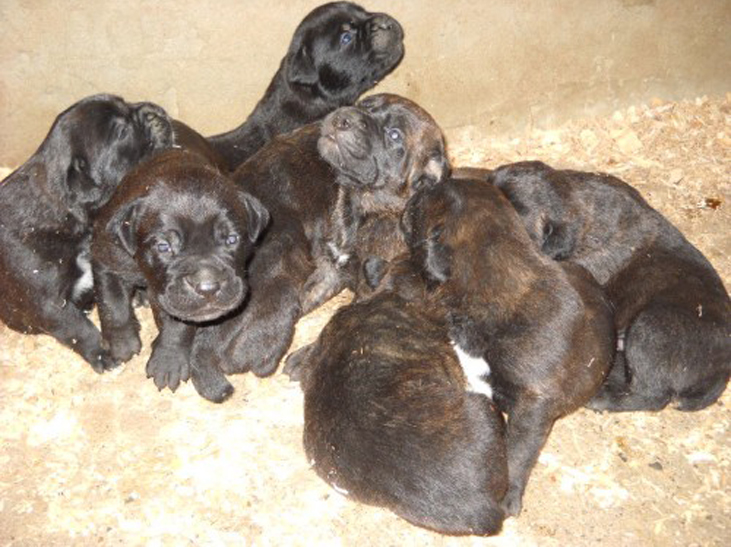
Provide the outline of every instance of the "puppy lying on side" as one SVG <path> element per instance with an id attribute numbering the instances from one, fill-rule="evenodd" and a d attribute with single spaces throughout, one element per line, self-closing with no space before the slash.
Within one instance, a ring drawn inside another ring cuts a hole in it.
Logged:
<path id="1" fill-rule="evenodd" d="M 173 390 L 190 376 L 201 395 L 216 402 L 224 400 L 234 390 L 219 370 L 189 370 L 189 358 L 196 324 L 212 321 L 228 314 L 241 305 L 247 293 L 246 266 L 255 242 L 268 222 L 268 212 L 256 199 L 240 190 L 198 155 L 178 150 L 171 150 L 148 161 L 125 178 L 112 199 L 100 212 L 96 221 L 92 252 L 98 304 L 103 336 L 115 361 L 127 361 L 140 350 L 139 327 L 132 308 L 132 294 L 137 289 L 145 287 L 159 331 L 147 367 L 148 377 L 154 377 L 157 387 L 169 386 Z"/>
<path id="2" fill-rule="evenodd" d="M 396 20 L 385 14 L 368 12 L 359 6 L 349 2 L 334 2 L 317 7 L 307 15 L 296 29 L 287 53 L 262 98 L 246 121 L 234 130 L 208 138 L 208 143 L 226 162 L 228 169 L 232 171 L 278 134 L 286 133 L 320 119 L 336 108 L 354 103 L 360 95 L 372 88 L 397 66 L 403 56 L 403 30 Z M 191 139 L 182 123 L 175 126 L 182 139 Z"/>
<path id="3" fill-rule="evenodd" d="M 407 207 L 403 223 L 414 258 L 434 290 L 433 298 L 445 308 L 450 337 L 462 351 L 474 358 L 483 358 L 489 363 L 495 400 L 502 411 L 508 414 L 507 438 L 509 486 L 503 505 L 507 514 L 518 515 L 528 478 L 555 420 L 583 406 L 598 389 L 610 367 L 614 345 L 611 311 L 595 281 L 582 268 L 570 264 L 562 265 L 541 254 L 532 244 L 517 213 L 497 188 L 478 181 L 455 179 L 416 194 Z"/>
<path id="4" fill-rule="evenodd" d="M 272 373 L 290 345 L 296 321 L 301 317 L 308 280 L 321 264 L 332 261 L 331 242 L 340 229 L 333 217 L 338 201 L 340 175 L 318 153 L 318 142 L 330 138 L 325 128 L 322 135 L 319 123 L 273 139 L 234 173 L 235 182 L 261 200 L 271 213 L 273 221 L 251 262 L 249 269 L 251 295 L 243 310 L 235 316 L 198 330 L 195 339 L 192 361 L 196 367 L 217 366 L 226 374 L 251 371 L 262 377 Z M 361 158 L 377 169 L 377 174 L 369 173 L 363 191 L 368 214 L 375 216 L 386 212 L 395 219 L 400 212 L 392 209 L 420 180 L 433 177 L 446 163 L 441 135 L 431 118 L 426 118 L 424 112 L 410 101 L 391 95 L 377 95 L 364 100 L 359 116 L 373 134 L 372 143 L 379 142 L 378 146 L 363 151 Z M 318 297 L 307 301 L 307 307 L 313 307 L 330 291 L 320 291 Z M 420 135 L 426 140 L 438 137 L 435 142 L 417 142 Z M 349 160 L 343 155 L 343 169 L 348 170 Z M 358 180 L 357 171 L 348 172 L 352 180 Z M 404 137 L 396 140 L 391 136 L 397 132 Z M 437 158 L 432 157 L 435 149 L 441 151 Z"/>
<path id="5" fill-rule="evenodd" d="M 113 95 L 94 95 L 77 102 L 57 117 L 44 141 L 30 159 L 0 183 L 0 292 L 0 319 L 10 328 L 28 334 L 49 334 L 81 355 L 99 373 L 114 366 L 113 360 L 103 347 L 100 333 L 83 312 L 93 304 L 92 279 L 89 251 L 92 214 L 109 199 L 121 179 L 134 165 L 171 144 L 170 120 L 162 108 L 150 103 L 131 104 Z"/>
<path id="6" fill-rule="evenodd" d="M 617 356 L 610 377 L 588 406 L 596 410 L 626 411 L 637 410 L 660 410 L 673 400 L 680 410 L 699 410 L 713 403 L 725 390 L 731 370 L 731 302 L 719 276 L 702 254 L 658 212 L 651 208 L 635 189 L 610 175 L 555 170 L 540 162 L 522 162 L 501 167 L 493 172 L 491 180 L 511 201 L 519 212 L 534 242 L 550 257 L 582 265 L 604 286 L 615 311 L 615 324 L 619 339 Z"/>
<path id="7" fill-rule="evenodd" d="M 448 338 L 443 316 L 428 305 L 422 280 L 410 270 L 408 259 L 392 265 L 386 281 L 391 290 L 381 290 L 369 299 L 340 308 L 314 343 L 291 355 L 284 370 L 300 380 L 305 396 L 304 448 L 317 474 L 337 491 L 364 503 L 384 506 L 414 524 L 449 534 L 489 535 L 499 533 L 504 516 L 500 503 L 508 487 L 503 418 L 489 397 L 490 388 L 480 376 L 487 368 L 484 361 L 479 360 L 483 370 L 461 369 L 459 356 Z"/>

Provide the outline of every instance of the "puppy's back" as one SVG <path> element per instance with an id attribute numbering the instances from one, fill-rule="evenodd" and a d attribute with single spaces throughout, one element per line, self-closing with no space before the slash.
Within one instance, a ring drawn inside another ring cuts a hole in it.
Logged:
<path id="1" fill-rule="evenodd" d="M 339 311 L 321 335 L 306 366 L 310 369 L 305 382 L 305 450 L 318 474 L 336 489 L 362 502 L 385 506 L 413 523 L 446 533 L 487 535 L 499 532 L 503 518 L 499 503 L 506 490 L 507 472 L 502 419 L 487 396 L 465 392 L 465 381 L 455 354 L 443 330 L 410 304 L 393 294 L 386 293 Z"/>

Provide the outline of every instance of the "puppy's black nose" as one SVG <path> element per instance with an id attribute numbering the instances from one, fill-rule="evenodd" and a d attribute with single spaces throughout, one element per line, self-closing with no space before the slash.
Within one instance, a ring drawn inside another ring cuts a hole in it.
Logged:
<path id="1" fill-rule="evenodd" d="M 209 298 L 216 295 L 221 290 L 221 284 L 209 270 L 202 270 L 191 275 L 185 276 L 185 281 L 198 295 Z"/>
<path id="2" fill-rule="evenodd" d="M 367 123 L 362 113 L 354 107 L 346 107 L 340 109 L 333 113 L 331 120 L 332 127 L 338 131 L 347 131 L 355 129 L 366 130 Z"/>
<path id="3" fill-rule="evenodd" d="M 378 15 L 372 19 L 371 23 L 373 29 L 388 30 L 392 29 L 394 26 L 394 20 L 386 15 Z"/>

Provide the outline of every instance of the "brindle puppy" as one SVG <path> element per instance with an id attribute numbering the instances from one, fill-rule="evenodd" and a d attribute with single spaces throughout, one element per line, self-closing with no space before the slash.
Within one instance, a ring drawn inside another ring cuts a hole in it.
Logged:
<path id="1" fill-rule="evenodd" d="M 235 130 L 208 138 L 208 143 L 225 159 L 228 168 L 232 171 L 274 137 L 320 119 L 338 107 L 353 104 L 363 93 L 372 88 L 398 65 L 404 53 L 403 30 L 397 21 L 386 14 L 368 12 L 359 6 L 349 2 L 336 2 L 320 6 L 307 15 L 296 29 L 287 53 L 267 89 L 265 94 L 247 120 Z"/>
<path id="2" fill-rule="evenodd" d="M 208 322 L 229 314 L 241 305 L 247 293 L 246 266 L 255 242 L 268 222 L 268 212 L 256 199 L 236 188 L 231 181 L 197 155 L 173 149 L 145 163 L 126 177 L 109 203 L 99 212 L 92 245 L 94 274 L 97 281 L 97 297 L 103 336 L 115 361 L 126 361 L 140 351 L 139 327 L 132 308 L 132 296 L 135 289 L 145 288 L 159 332 L 147 365 L 148 377 L 153 376 L 159 389 L 167 385 L 173 390 L 190 376 L 201 395 L 218 403 L 232 393 L 233 388 L 217 369 L 189 370 L 189 357 L 196 324 Z"/>
<path id="3" fill-rule="evenodd" d="M 295 324 L 303 312 L 303 306 L 314 307 L 331 291 L 320 291 L 317 298 L 305 300 L 306 284 L 318 266 L 332 261 L 331 243 L 343 227 L 336 221 L 341 174 L 318 154 L 318 142 L 331 139 L 329 126 L 315 124 L 276 138 L 237 170 L 234 176 L 236 182 L 261 200 L 271 212 L 273 221 L 250 265 L 251 296 L 242 312 L 234 318 L 197 330 L 192 360 L 198 367 L 217 366 L 227 374 L 251 371 L 260 376 L 272 374 L 291 343 Z M 405 99 L 385 94 L 366 99 L 358 112 L 372 133 L 367 139 L 371 146 L 361 158 L 372 166 L 377 166 L 377 172 L 364 175 L 362 187 L 356 187 L 357 171 L 347 172 L 353 192 L 367 194 L 361 201 L 368 215 L 396 218 L 398 214 L 395 209 L 418 183 L 440 175 L 436 166 L 446 166 L 441 133 L 421 109 Z M 433 157 L 434 150 L 442 150 L 438 158 Z M 393 139 L 395 131 L 404 137 Z M 362 138 L 353 133 L 349 138 Z"/>
<path id="4" fill-rule="evenodd" d="M 377 258 L 387 261 L 407 250 L 398 222 L 408 200 L 418 190 L 438 183 L 448 176 L 449 169 L 444 138 L 440 128 L 429 114 L 416 104 L 398 96 L 381 94 L 363 100 L 355 107 L 344 107 L 332 113 L 323 121 L 318 148 L 320 154 L 337 172 L 338 195 L 331 221 L 331 231 L 325 252 L 319 253 L 318 267 L 308 280 L 303 299 L 303 313 L 307 313 L 338 292 L 347 284 L 358 291 L 362 289 L 361 277 L 351 277 L 360 271 L 360 263 Z"/>
<path id="5" fill-rule="evenodd" d="M 339 492 L 361 502 L 384 506 L 412 523 L 444 533 L 487 535 L 499 533 L 504 516 L 500 503 L 507 490 L 508 478 L 503 417 L 492 403 L 489 386 L 482 377 L 486 362 L 467 358 L 450 343 L 442 310 L 428 302 L 423 280 L 407 258 L 392 263 L 376 295 L 338 310 L 315 342 L 290 356 L 285 371 L 300 378 L 305 397 L 304 448 L 317 474 Z M 377 279 L 369 279 L 369 285 L 377 286 Z"/>
<path id="6" fill-rule="evenodd" d="M 132 167 L 158 150 L 171 145 L 171 130 L 169 116 L 159 107 L 150 103 L 131 104 L 118 97 L 110 95 L 94 95 L 78 102 L 58 115 L 45 139 L 33 156 L 0 184 L 0 319 L 12 329 L 29 334 L 49 334 L 81 355 L 97 373 L 112 368 L 115 363 L 103 345 L 99 332 L 83 312 L 93 304 L 91 268 L 89 254 L 92 214 L 109 199 L 121 179 Z"/>
<path id="7" fill-rule="evenodd" d="M 519 212 L 535 244 L 551 257 L 582 265 L 603 285 L 615 310 L 615 325 L 619 336 L 617 357 L 611 375 L 588 406 L 596 410 L 626 411 L 635 410 L 660 410 L 673 400 L 680 410 L 698 410 L 710 405 L 723 393 L 731 373 L 731 302 L 720 278 L 706 258 L 673 226 L 659 213 L 650 207 L 637 191 L 622 181 L 609 175 L 555 170 L 540 162 L 524 162 L 500 167 L 494 171 L 490 180 L 505 193 Z"/>
<path id="8" fill-rule="evenodd" d="M 475 358 L 483 358 L 489 363 L 495 399 L 499 407 L 508 414 L 507 446 L 510 488 L 502 504 L 509 515 L 519 514 L 528 478 L 555 420 L 572 412 L 586 403 L 599 387 L 610 367 L 614 344 L 611 311 L 598 286 L 587 272 L 578 266 L 558 264 L 542 254 L 532 245 L 519 217 L 505 197 L 495 187 L 476 181 L 455 179 L 416 194 L 409 204 L 403 219 L 413 256 L 434 289 L 434 298 L 446 308 L 450 336 L 465 353 Z"/>

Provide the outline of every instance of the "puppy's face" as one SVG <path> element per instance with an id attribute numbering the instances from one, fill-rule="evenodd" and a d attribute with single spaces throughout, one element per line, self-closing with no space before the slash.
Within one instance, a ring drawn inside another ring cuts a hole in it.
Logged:
<path id="1" fill-rule="evenodd" d="M 369 192 L 385 192 L 406 199 L 420 188 L 433 186 L 448 176 L 449 168 L 442 132 L 433 119 L 421 108 L 411 101 L 394 95 L 381 94 L 366 98 L 353 107 L 343 107 L 328 115 L 322 123 L 318 149 L 322 157 L 338 171 L 340 184 Z"/>
<path id="2" fill-rule="evenodd" d="M 170 119 L 162 108 L 151 103 L 128 103 L 118 97 L 107 95 L 94 95 L 79 102 L 58 116 L 41 150 L 49 163 L 59 164 L 58 168 L 65 171 L 65 190 L 72 203 L 88 210 L 93 210 L 104 204 L 110 197 L 124 175 L 134 166 L 157 150 L 170 147 L 172 142 L 172 131 Z"/>
<path id="3" fill-rule="evenodd" d="M 374 86 L 397 65 L 403 55 L 403 30 L 396 20 L 385 14 L 367 12 L 357 5 L 347 2 L 336 2 L 321 6 L 312 11 L 301 23 L 295 33 L 286 58 L 286 75 L 290 84 L 310 87 L 313 92 L 336 105 L 353 103 L 361 94 Z"/>
<path id="4" fill-rule="evenodd" d="M 136 174 L 144 178 L 141 184 L 149 184 L 151 189 L 148 194 L 127 204 L 117 212 L 107 228 L 116 234 L 121 246 L 134 257 L 147 282 L 148 292 L 164 311 L 178 319 L 195 322 L 211 321 L 239 307 L 247 293 L 246 266 L 255 242 L 270 219 L 268 212 L 255 198 L 236 189 L 231 182 L 211 167 L 181 162 L 173 153 L 169 161 L 156 162 L 152 168 Z"/>

